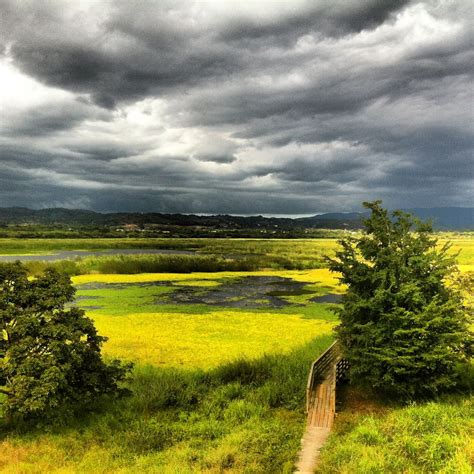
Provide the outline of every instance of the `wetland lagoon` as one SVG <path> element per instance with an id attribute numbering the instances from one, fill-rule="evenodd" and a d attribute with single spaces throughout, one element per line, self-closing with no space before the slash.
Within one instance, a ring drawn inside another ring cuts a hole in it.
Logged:
<path id="1" fill-rule="evenodd" d="M 331 344 L 337 319 L 333 311 L 345 290 L 326 267 L 324 257 L 332 255 L 337 247 L 336 239 L 292 240 L 225 239 L 64 239 L 51 240 L 3 239 L 0 243 L 1 259 L 22 259 L 33 276 L 50 264 L 69 273 L 77 290 L 75 303 L 93 319 L 100 334 L 109 337 L 102 350 L 107 357 L 118 357 L 136 364 L 129 382 L 132 396 L 91 407 L 71 425 L 36 429 L 27 433 L 3 427 L 0 449 L 0 472 L 71 472 L 256 473 L 292 472 L 305 424 L 304 402 L 307 373 L 310 363 Z M 363 402 L 342 413 L 327 447 L 322 452 L 320 472 L 436 472 L 443 466 L 451 466 L 447 472 L 468 472 L 470 451 L 469 424 L 460 421 L 473 417 L 472 399 L 455 396 L 438 401 L 411 407 L 371 406 Z M 460 252 L 458 260 L 465 276 L 474 270 L 474 239 L 453 234 L 452 252 Z M 395 467 L 404 458 L 403 471 Z M 357 460 L 346 453 L 358 451 Z M 389 438 L 395 450 L 387 449 Z"/>

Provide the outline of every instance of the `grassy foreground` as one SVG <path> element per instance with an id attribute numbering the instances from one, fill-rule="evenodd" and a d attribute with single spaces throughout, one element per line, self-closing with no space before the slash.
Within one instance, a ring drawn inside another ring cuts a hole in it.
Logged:
<path id="1" fill-rule="evenodd" d="M 330 344 L 332 336 L 327 335 L 315 339 L 309 343 L 284 355 L 274 355 L 252 360 L 241 359 L 208 371 L 194 370 L 161 369 L 150 366 L 139 366 L 135 370 L 131 387 L 134 393 L 132 397 L 109 405 L 96 413 L 91 413 L 67 428 L 46 432 L 39 430 L 27 433 L 3 430 L 0 446 L 0 470 L 4 473 L 64 473 L 68 472 L 91 473 L 162 473 L 233 472 L 264 473 L 291 472 L 298 449 L 304 422 L 303 406 L 307 368 L 313 358 Z"/>
<path id="2" fill-rule="evenodd" d="M 406 406 L 393 406 L 370 400 L 353 390 L 345 396 L 345 408 L 339 414 L 332 434 L 323 449 L 317 472 L 323 474 L 331 474 L 404 473 L 409 474 L 428 473 L 471 474 L 474 463 L 474 397 L 456 396 L 445 397 L 440 400 Z"/>
<path id="3" fill-rule="evenodd" d="M 0 426 L 0 473 L 222 473 L 279 473 L 292 471 L 305 421 L 303 410 L 307 372 L 310 364 L 332 341 L 331 329 L 336 321 L 328 305 L 309 301 L 312 296 L 341 292 L 336 277 L 320 266 L 323 256 L 334 251 L 336 241 L 269 241 L 204 239 L 199 244 L 193 239 L 172 239 L 165 242 L 119 239 L 124 248 L 156 248 L 159 244 L 187 250 L 193 248 L 203 254 L 196 257 L 181 256 L 183 264 L 212 264 L 211 253 L 225 260 L 230 253 L 240 257 L 256 255 L 265 271 L 227 271 L 223 268 L 191 273 L 168 273 L 165 266 L 157 273 L 140 273 L 148 258 L 102 257 L 86 261 L 87 273 L 72 278 L 79 289 L 80 304 L 95 321 L 100 333 L 109 337 L 103 353 L 137 362 L 129 385 L 134 395 L 125 399 L 82 408 L 80 417 L 66 427 L 27 429 Z M 357 405 L 348 404 L 338 417 L 334 432 L 323 452 L 319 473 L 468 473 L 473 459 L 472 427 L 473 411 L 472 398 L 457 396 L 434 402 L 406 407 L 371 404 L 366 400 Z M 206 291 L 235 279 L 249 276 L 278 276 L 305 283 L 309 292 L 284 297 L 291 305 L 278 308 L 231 308 L 206 305 L 163 304 L 156 301 L 187 286 Z M 1 253 L 20 253 L 12 245 L 21 245 L 25 253 L 79 248 L 77 241 L 40 243 L 15 241 L 7 249 L 0 244 Z M 474 240 L 460 238 L 454 242 L 453 251 L 461 249 L 460 262 L 462 271 L 473 270 Z M 116 242 L 79 239 L 84 249 L 111 248 Z M 295 263 L 300 270 L 282 270 L 279 257 Z M 111 274 L 97 273 L 105 261 Z M 106 284 L 96 288 L 83 285 Z M 128 274 L 119 274 L 126 267 Z"/>

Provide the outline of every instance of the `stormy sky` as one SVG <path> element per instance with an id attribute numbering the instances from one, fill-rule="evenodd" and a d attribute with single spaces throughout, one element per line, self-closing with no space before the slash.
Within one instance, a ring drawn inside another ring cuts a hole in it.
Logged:
<path id="1" fill-rule="evenodd" d="M 389 207 L 471 206 L 473 201 L 473 33 L 474 3 L 470 0 L 407 1 L 403 0 L 293 0 L 289 1 L 205 0 L 170 1 L 0 0 L 0 206 L 85 208 L 100 211 L 137 211 L 289 215 L 306 215 L 335 210 L 358 210 L 362 201 L 380 198 Z"/>

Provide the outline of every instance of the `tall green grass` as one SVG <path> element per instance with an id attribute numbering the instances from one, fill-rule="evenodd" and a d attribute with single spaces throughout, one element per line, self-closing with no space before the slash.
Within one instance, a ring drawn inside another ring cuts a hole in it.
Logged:
<path id="1" fill-rule="evenodd" d="M 241 359 L 209 371 L 195 370 L 162 369 L 150 366 L 142 366 L 135 369 L 131 383 L 133 395 L 126 399 L 102 404 L 66 428 L 54 428 L 23 432 L 17 427 L 2 426 L 3 440 L 0 444 L 0 469 L 4 472 L 110 472 L 117 469 L 124 473 L 141 472 L 176 472 L 185 473 L 208 472 L 234 472 L 267 473 L 291 472 L 299 448 L 305 420 L 303 412 L 306 376 L 310 362 L 331 343 L 331 336 L 323 336 L 285 356 L 274 355 L 255 360 Z"/>
<path id="2" fill-rule="evenodd" d="M 265 269 L 303 269 L 302 265 L 282 257 L 250 256 L 238 258 L 226 258 L 214 255 L 123 255 L 77 258 L 73 260 L 45 261 L 27 261 L 23 263 L 31 275 L 39 275 L 48 267 L 56 268 L 57 270 L 70 276 L 90 273 L 119 274 L 160 273 L 220 272 L 225 271 L 255 271 Z"/>
<path id="3" fill-rule="evenodd" d="M 323 448 L 317 472 L 323 474 L 414 473 L 471 474 L 474 458 L 474 397 L 459 396 L 446 397 L 440 400 L 403 407 L 387 407 L 374 413 L 364 413 L 363 409 L 358 412 L 341 412 L 336 422 L 335 429 L 328 442 Z"/>

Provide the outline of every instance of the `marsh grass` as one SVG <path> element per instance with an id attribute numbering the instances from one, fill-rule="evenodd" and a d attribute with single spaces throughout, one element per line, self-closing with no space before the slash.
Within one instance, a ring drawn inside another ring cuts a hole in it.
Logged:
<path id="1" fill-rule="evenodd" d="M 78 287 L 78 306 L 85 306 L 88 316 L 93 318 L 100 334 L 110 338 L 103 348 L 106 354 L 140 363 L 148 363 L 161 366 L 209 368 L 240 357 L 255 359 L 266 353 L 287 353 L 297 346 L 323 334 L 330 334 L 336 322 L 336 318 L 328 305 L 314 304 L 299 304 L 280 308 L 264 307 L 262 301 L 262 308 L 230 308 L 200 304 L 173 304 L 171 294 L 183 285 L 196 284 L 196 291 L 209 291 L 214 286 L 236 281 L 247 276 L 265 276 L 261 273 L 240 273 L 227 272 L 219 273 L 117 275 L 85 275 L 73 278 Z M 286 273 L 301 281 L 323 280 L 328 284 L 330 276 L 324 270 Z M 169 302 L 163 303 L 163 296 L 170 298 Z M 275 277 L 279 272 L 271 272 Z"/>
<path id="2" fill-rule="evenodd" d="M 299 270 L 323 268 L 326 266 L 325 257 L 333 255 L 338 245 L 336 239 L 280 239 L 276 240 L 262 239 L 201 239 L 185 238 L 163 239 L 146 239 L 129 238 L 125 239 L 0 239 L 0 255 L 46 254 L 64 250 L 87 250 L 91 251 L 128 249 L 181 250 L 198 252 L 194 255 L 108 255 L 93 257 L 77 257 L 73 259 L 49 262 L 39 261 L 27 261 L 26 265 L 32 275 L 40 274 L 49 265 L 69 275 L 76 275 L 94 273 L 131 274 L 161 272 L 185 273 L 189 272 L 254 271 L 266 269 L 281 270 Z M 447 241 L 452 241 L 451 254 L 458 254 L 458 261 L 463 271 L 473 270 L 472 263 L 474 259 L 474 240 L 470 234 L 460 235 L 440 234 L 440 247 Z"/>
<path id="3" fill-rule="evenodd" d="M 195 251 L 199 254 L 207 254 L 216 255 L 227 258 L 251 256 L 283 258 L 288 261 L 296 262 L 304 268 L 317 268 L 324 264 L 324 256 L 333 254 L 337 247 L 337 239 L 333 238 L 307 239 L 237 239 L 215 238 L 118 238 L 48 239 L 0 238 L 0 254 L 9 255 L 46 254 L 64 250 L 90 250 L 151 249 Z M 474 239 L 472 233 L 437 233 L 440 247 L 447 241 L 452 243 L 451 253 L 459 253 L 459 264 L 472 264 L 474 259 Z"/>
<path id="4" fill-rule="evenodd" d="M 123 255 L 76 258 L 69 260 L 47 261 L 36 260 L 32 261 L 26 261 L 25 265 L 31 275 L 40 275 L 47 267 L 54 268 L 61 272 L 71 276 L 85 274 L 94 274 L 98 273 L 111 274 L 170 273 L 213 272 L 232 271 L 236 272 L 243 271 L 256 271 L 262 269 L 303 269 L 304 265 L 282 257 L 275 256 L 271 257 L 263 256 L 247 256 L 239 258 L 227 258 L 217 255 Z"/>
<path id="5" fill-rule="evenodd" d="M 321 334 L 331 334 L 335 322 L 330 312 L 323 308 L 319 309 L 320 318 L 314 309 L 312 318 L 296 313 L 280 313 L 267 311 L 233 311 L 225 309 L 214 311 L 204 305 L 200 307 L 190 306 L 185 313 L 181 307 L 166 311 L 118 314 L 105 311 L 92 311 L 88 314 L 93 318 L 100 333 L 110 338 L 104 347 L 104 352 L 111 356 L 128 359 L 138 362 L 178 367 L 214 367 L 225 361 L 233 360 L 241 356 L 248 358 L 257 358 L 266 353 L 287 353 L 296 346 L 300 345 Z"/>

